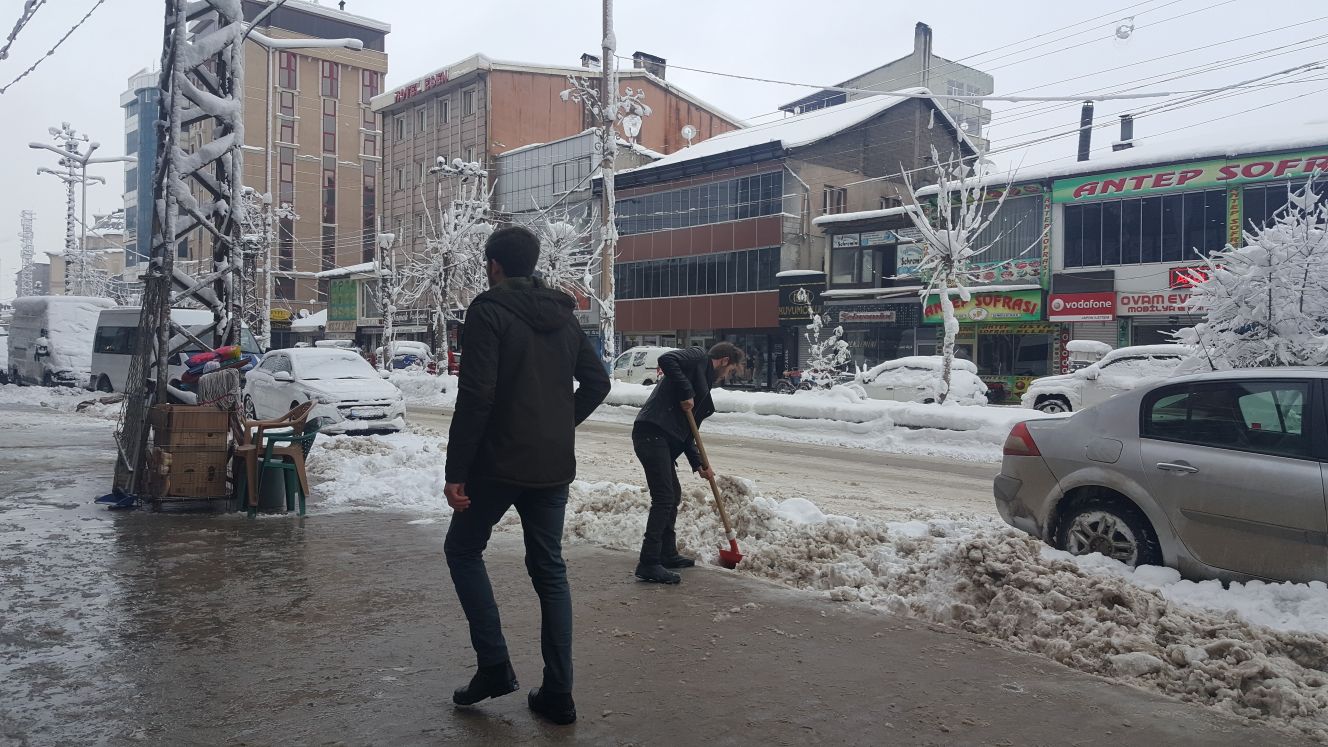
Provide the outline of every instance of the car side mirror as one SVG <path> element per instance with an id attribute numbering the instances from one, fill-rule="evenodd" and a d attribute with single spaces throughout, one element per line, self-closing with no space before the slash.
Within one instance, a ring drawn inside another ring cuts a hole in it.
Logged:
<path id="1" fill-rule="evenodd" d="M 290 372 L 280 371 L 275 373 L 273 377 L 275 381 L 283 383 L 290 383 L 295 380 Z"/>
<path id="2" fill-rule="evenodd" d="M 1094 368 L 1084 369 L 1084 379 L 1091 381 L 1099 379 L 1099 369 Z"/>
<path id="3" fill-rule="evenodd" d="M 379 372 L 380 377 L 384 379 L 390 379 L 390 374 L 387 370 L 383 370 Z"/>

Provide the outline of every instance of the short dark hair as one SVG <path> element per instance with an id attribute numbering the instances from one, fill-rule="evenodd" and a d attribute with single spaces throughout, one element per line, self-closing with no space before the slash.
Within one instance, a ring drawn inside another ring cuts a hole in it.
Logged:
<path id="1" fill-rule="evenodd" d="M 529 277 L 534 273 L 540 251 L 540 242 L 537 236 L 527 228 L 519 226 L 509 226 L 494 231 L 485 242 L 485 259 L 497 262 L 502 268 L 504 274 L 509 277 Z"/>
<path id="2" fill-rule="evenodd" d="M 728 358 L 731 364 L 741 364 L 745 358 L 745 354 L 743 350 L 730 342 L 718 342 L 709 349 L 708 355 L 710 359 L 715 360 L 723 358 Z"/>

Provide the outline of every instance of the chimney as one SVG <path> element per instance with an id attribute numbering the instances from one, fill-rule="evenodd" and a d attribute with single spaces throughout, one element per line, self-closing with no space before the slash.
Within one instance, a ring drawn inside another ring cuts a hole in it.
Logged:
<path id="1" fill-rule="evenodd" d="M 1122 114 L 1120 117 L 1120 140 L 1112 145 L 1113 151 L 1119 151 L 1131 148 L 1133 147 L 1133 114 Z"/>
<path id="2" fill-rule="evenodd" d="M 925 87 L 929 85 L 931 60 L 932 56 L 932 31 L 926 23 L 919 22 L 915 25 L 914 56 L 919 57 L 919 84 Z"/>
<path id="3" fill-rule="evenodd" d="M 1093 122 L 1094 103 L 1091 101 L 1084 101 L 1082 109 L 1078 148 L 1078 161 L 1088 161 L 1091 148 L 1091 137 Z"/>
<path id="4" fill-rule="evenodd" d="M 640 69 L 644 69 L 650 74 L 661 79 L 665 79 L 666 69 L 666 61 L 664 58 L 640 51 L 633 52 L 634 67 Z"/>
<path id="5" fill-rule="evenodd" d="M 601 62 L 600 57 L 589 53 L 583 53 L 581 56 L 581 66 L 588 69 L 599 69 L 601 66 Z"/>

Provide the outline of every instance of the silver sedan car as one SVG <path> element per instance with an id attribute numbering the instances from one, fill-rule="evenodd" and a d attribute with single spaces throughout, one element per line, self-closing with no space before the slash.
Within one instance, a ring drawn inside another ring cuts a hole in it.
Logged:
<path id="1" fill-rule="evenodd" d="M 1015 425 L 1006 442 L 1001 473 L 993 482 L 997 508 L 1006 522 L 1074 555 L 1098 552 L 1131 565 L 1168 565 L 1190 578 L 1251 579 L 1303 581 L 1328 579 L 1328 509 L 1325 502 L 1325 464 L 1328 460 L 1328 368 L 1244 369 L 1179 377 L 1125 393 L 1071 417 L 1029 421 Z"/>

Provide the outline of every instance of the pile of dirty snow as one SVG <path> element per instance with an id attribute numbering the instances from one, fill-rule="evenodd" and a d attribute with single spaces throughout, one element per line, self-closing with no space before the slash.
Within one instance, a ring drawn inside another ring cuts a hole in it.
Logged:
<path id="1" fill-rule="evenodd" d="M 1321 584 L 1239 585 L 1223 590 L 1220 585 L 1182 582 L 1166 569 L 1127 570 L 1099 557 L 1070 558 L 992 518 L 928 516 L 897 523 L 827 514 L 807 499 L 769 500 L 749 481 L 721 476 L 720 483 L 744 559 L 737 572 L 825 595 L 829 598 L 959 628 L 1009 648 L 1039 654 L 1072 667 L 1328 740 L 1328 624 L 1320 615 L 1328 606 L 1328 588 Z M 320 440 L 309 461 L 321 507 L 403 510 L 444 518 L 450 513 L 442 494 L 445 453 L 442 440 L 411 434 Z M 638 548 L 650 500 L 644 488 L 626 484 L 574 482 L 570 488 L 566 527 L 567 540 L 632 551 Z M 678 528 L 680 550 L 712 565 L 726 542 L 706 485 L 685 487 Z M 499 528 L 506 531 L 520 524 L 513 511 Z"/>
<path id="2" fill-rule="evenodd" d="M 451 375 L 433 375 L 420 370 L 395 370 L 390 372 L 389 380 L 401 390 L 407 405 L 442 406 L 451 406 L 455 403 L 458 379 Z"/>

